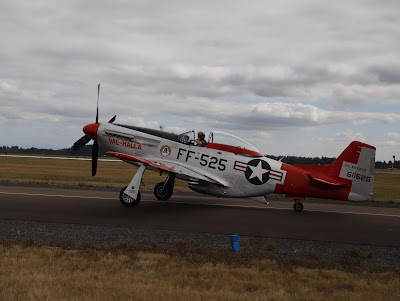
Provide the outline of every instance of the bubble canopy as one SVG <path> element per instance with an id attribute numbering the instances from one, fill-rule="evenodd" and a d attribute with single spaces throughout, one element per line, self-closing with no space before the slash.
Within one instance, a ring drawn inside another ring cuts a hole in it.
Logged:
<path id="1" fill-rule="evenodd" d="M 258 149 L 249 143 L 242 139 L 238 137 L 231 134 L 220 131 L 212 131 L 209 135 L 207 147 L 211 148 L 224 150 L 232 152 L 237 153 L 245 154 L 251 156 L 262 156 Z"/>

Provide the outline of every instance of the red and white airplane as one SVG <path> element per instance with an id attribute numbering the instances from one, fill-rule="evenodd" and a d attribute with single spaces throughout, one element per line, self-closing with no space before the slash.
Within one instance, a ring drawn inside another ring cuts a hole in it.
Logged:
<path id="1" fill-rule="evenodd" d="M 96 122 L 85 126 L 83 130 L 85 135 L 74 144 L 74 150 L 79 149 L 91 140 L 94 140 L 92 155 L 92 176 L 96 174 L 99 144 L 110 155 L 131 164 L 138 166 L 139 168 L 129 184 L 120 191 L 120 201 L 124 206 L 133 207 L 139 203 L 141 198 L 139 189 L 143 174 L 146 169 L 168 174 L 166 180 L 157 184 L 154 189 L 154 196 L 160 200 L 168 200 L 172 195 L 176 178 L 188 181 L 188 187 L 197 192 L 220 197 L 235 198 L 250 198 L 268 204 L 266 196 L 271 193 L 283 194 L 294 201 L 294 210 L 299 213 L 304 209 L 301 200 L 307 197 L 352 201 L 365 201 L 371 198 L 373 191 L 375 156 L 376 147 L 357 141 L 351 142 L 335 161 L 328 165 L 290 165 L 266 157 L 254 147 L 240 138 L 221 132 L 210 133 L 207 145 L 203 147 L 193 145 L 194 131 L 178 134 L 129 125 L 115 123 L 115 116 L 107 123 L 98 123 L 98 98 L 97 100 Z"/>

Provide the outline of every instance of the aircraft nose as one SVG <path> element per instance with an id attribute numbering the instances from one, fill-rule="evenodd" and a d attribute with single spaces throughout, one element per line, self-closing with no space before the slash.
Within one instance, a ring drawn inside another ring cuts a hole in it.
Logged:
<path id="1" fill-rule="evenodd" d="M 89 135 L 93 137 L 91 138 L 95 140 L 97 137 L 97 132 L 100 125 L 100 123 L 91 123 L 93 124 L 89 124 L 83 127 L 83 132 L 87 135 Z"/>

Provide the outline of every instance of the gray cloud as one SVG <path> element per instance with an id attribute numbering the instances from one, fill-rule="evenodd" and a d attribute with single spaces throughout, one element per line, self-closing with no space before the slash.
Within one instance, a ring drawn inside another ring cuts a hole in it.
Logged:
<path id="1" fill-rule="evenodd" d="M 397 62 L 393 62 L 395 63 L 387 66 L 374 66 L 369 69 L 370 72 L 376 75 L 380 82 L 384 84 L 400 84 L 400 66 Z"/>
<path id="2" fill-rule="evenodd" d="M 332 111 L 320 109 L 314 106 L 294 103 L 264 103 L 253 105 L 244 105 L 238 106 L 228 114 L 221 115 L 216 112 L 213 114 L 209 111 L 203 115 L 205 120 L 217 127 L 232 129 L 236 129 L 239 124 L 242 129 L 255 130 L 278 130 L 294 128 L 308 128 L 340 124 L 362 124 L 374 122 L 383 122 L 387 123 L 400 121 L 400 114 L 392 113 L 347 112 L 345 111 Z"/>

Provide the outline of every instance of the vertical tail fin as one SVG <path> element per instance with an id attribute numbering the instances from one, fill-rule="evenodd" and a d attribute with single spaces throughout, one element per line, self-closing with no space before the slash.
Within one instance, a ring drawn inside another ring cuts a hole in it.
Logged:
<path id="1" fill-rule="evenodd" d="M 363 201 L 371 198 L 373 194 L 374 173 L 375 165 L 375 157 L 376 147 L 357 141 L 353 141 L 349 145 L 332 164 L 334 176 L 351 181 L 351 186 L 348 198 L 351 201 Z"/>
<path id="2" fill-rule="evenodd" d="M 376 147 L 357 141 L 353 141 L 349 145 L 339 156 L 335 161 L 327 165 L 294 165 L 310 173 L 310 177 L 318 182 L 327 184 L 334 188 L 335 192 L 331 191 L 327 194 L 316 193 L 319 197 L 332 198 L 343 200 L 356 201 L 365 201 L 371 198 L 373 194 L 374 173 L 375 163 L 375 157 Z"/>

